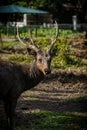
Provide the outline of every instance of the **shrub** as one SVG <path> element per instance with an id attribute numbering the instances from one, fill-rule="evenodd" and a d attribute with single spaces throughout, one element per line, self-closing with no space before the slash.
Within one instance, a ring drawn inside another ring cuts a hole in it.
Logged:
<path id="1" fill-rule="evenodd" d="M 18 55 L 20 54 L 14 54 L 16 55 L 12 55 L 8 57 L 9 62 L 10 61 L 13 61 L 22 63 L 26 63 L 31 61 L 33 59 L 28 55 L 27 54 L 23 56 L 22 54 Z"/>
<path id="2" fill-rule="evenodd" d="M 53 60 L 52 64 L 54 67 L 65 66 L 67 65 L 67 60 L 70 54 L 70 45 L 67 41 L 67 39 L 61 36 L 60 38 L 59 36 L 59 39 L 56 44 L 55 47 L 56 49 L 57 47 L 57 52 L 56 56 Z"/>

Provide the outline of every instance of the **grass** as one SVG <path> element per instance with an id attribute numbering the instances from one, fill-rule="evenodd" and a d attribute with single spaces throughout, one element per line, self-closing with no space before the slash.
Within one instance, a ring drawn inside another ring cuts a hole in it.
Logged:
<path id="1" fill-rule="evenodd" d="M 82 115 L 75 113 L 77 114 L 64 113 L 58 112 L 44 111 L 40 111 L 42 112 L 32 113 L 27 116 L 31 117 L 31 124 L 27 125 L 21 125 L 19 128 L 19 126 L 14 129 L 16 130 L 86 130 L 87 126 L 86 119 L 87 121 L 87 117 L 86 115 Z"/>
<path id="2" fill-rule="evenodd" d="M 41 26 L 37 28 L 37 36 L 40 37 L 45 37 L 49 35 L 50 36 L 55 36 L 55 27 L 45 27 Z M 71 36 L 76 35 L 81 33 L 77 32 L 76 32 L 72 30 L 64 29 L 60 29 L 60 35 L 69 36 Z M 23 27 L 19 28 L 19 31 L 23 37 L 29 36 L 30 34 L 30 28 L 28 27 Z M 9 27 L 8 32 L 8 36 L 13 36 L 14 34 L 14 27 Z M 5 34 L 6 36 L 7 32 L 7 27 L 0 27 L 0 32 L 1 30 L 2 34 Z M 36 28 L 31 28 L 32 32 L 32 36 L 36 36 Z"/>
<path id="3" fill-rule="evenodd" d="M 19 64 L 19 62 L 22 63 L 27 63 L 32 61 L 32 57 L 28 56 L 27 54 L 25 55 L 20 55 L 22 54 L 18 55 L 20 54 L 14 54 L 16 55 L 11 55 L 8 57 L 8 61 L 18 62 Z"/>

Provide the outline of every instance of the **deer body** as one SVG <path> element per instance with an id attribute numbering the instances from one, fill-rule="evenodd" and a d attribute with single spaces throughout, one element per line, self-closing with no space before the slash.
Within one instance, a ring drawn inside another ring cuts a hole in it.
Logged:
<path id="1" fill-rule="evenodd" d="M 3 100 L 5 104 L 5 109 L 8 122 L 11 119 L 11 123 L 10 124 L 8 123 L 8 128 L 8 129 L 12 130 L 13 124 L 13 120 L 12 118 L 14 117 L 15 109 L 18 97 L 22 94 L 21 93 L 32 88 L 38 84 L 44 77 L 44 75 L 37 67 L 36 63 L 34 62 L 31 64 L 23 65 L 19 65 L 12 63 L 2 62 L 4 63 L 0 63 L 0 98 L 3 99 Z"/>
<path id="2" fill-rule="evenodd" d="M 27 65 L 18 65 L 13 63 L 3 62 L 1 63 L 0 64 L 0 97 L 8 99 L 7 98 L 10 96 L 14 98 L 15 98 L 19 97 L 22 92 L 34 87 L 35 86 L 41 81 L 44 77 L 43 73 L 38 70 L 36 64 L 34 63 Z"/>
<path id="3" fill-rule="evenodd" d="M 0 100 L 1 98 L 4 102 L 5 106 L 5 110 L 7 118 L 7 129 L 9 130 L 13 130 L 14 116 L 16 106 L 18 97 L 25 91 L 30 89 L 37 85 L 43 79 L 45 75 L 49 74 L 51 72 L 50 68 L 51 58 L 51 50 L 54 43 L 55 43 L 58 36 L 58 25 L 56 28 L 56 36 L 54 40 L 52 40 L 52 42 L 47 52 L 44 52 L 36 46 L 32 40 L 31 38 L 31 41 L 33 45 L 29 45 L 23 42 L 19 36 L 17 31 L 18 40 L 25 45 L 27 49 L 29 54 L 32 54 L 35 58 L 35 59 L 32 63 L 24 65 L 22 65 L 14 63 L 4 62 L 0 61 Z M 57 23 L 56 24 L 57 26 Z"/>

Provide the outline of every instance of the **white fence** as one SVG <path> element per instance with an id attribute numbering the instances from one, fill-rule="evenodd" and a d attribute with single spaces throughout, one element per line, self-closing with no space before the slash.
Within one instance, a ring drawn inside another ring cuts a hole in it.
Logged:
<path id="1" fill-rule="evenodd" d="M 62 29 L 73 29 L 73 24 L 59 24 L 59 27 Z M 83 24 L 77 24 L 77 30 L 83 30 L 87 29 L 87 24 L 85 23 L 81 23 Z"/>

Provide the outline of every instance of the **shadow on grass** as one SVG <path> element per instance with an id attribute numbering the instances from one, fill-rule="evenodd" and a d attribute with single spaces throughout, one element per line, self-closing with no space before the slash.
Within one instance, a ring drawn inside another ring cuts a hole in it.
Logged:
<path id="1" fill-rule="evenodd" d="M 87 118 L 87 98 L 85 97 L 81 97 L 83 98 L 79 98 L 67 100 L 61 102 L 60 100 L 51 101 L 50 102 L 48 98 L 48 101 L 33 100 L 31 101 L 26 100 L 22 101 L 22 104 L 19 110 L 16 111 L 16 129 L 19 130 L 54 130 L 68 130 L 66 129 L 73 130 L 86 130 L 87 128 L 87 122 L 86 124 Z M 24 105 L 23 103 L 24 101 Z M 19 105 L 20 107 L 20 104 Z"/>
<path id="2" fill-rule="evenodd" d="M 33 97 L 31 94 L 31 99 L 28 100 L 26 96 L 24 96 L 24 100 L 22 97 L 18 103 L 18 107 L 19 106 L 21 107 L 17 109 L 17 119 L 16 123 L 17 127 L 15 127 L 19 130 L 59 130 L 86 130 L 87 128 L 87 122 L 86 124 L 87 118 L 87 98 L 86 96 L 80 97 L 75 98 L 74 95 L 72 99 L 66 99 L 62 100 L 58 98 L 55 97 L 57 96 L 61 96 L 66 93 L 69 94 L 75 93 L 76 90 L 72 89 L 68 89 L 58 90 L 58 89 L 54 91 L 51 89 L 42 89 L 39 87 L 40 88 L 35 88 L 31 91 L 36 91 L 39 93 Z M 82 89 L 86 89 L 85 90 L 86 93 L 87 81 L 87 76 L 82 74 L 78 75 L 74 75 L 73 73 L 69 73 L 66 72 L 62 73 L 54 74 L 44 80 L 43 83 L 44 83 L 48 84 L 51 88 L 52 86 L 52 84 L 50 85 L 50 82 L 57 81 L 62 83 L 63 85 L 67 83 L 73 84 L 79 83 L 83 83 L 85 86 L 84 85 Z M 47 96 L 41 93 L 42 90 L 44 94 L 45 92 L 49 95 L 49 93 L 53 94 L 54 97 L 53 98 L 50 96 Z M 78 89 L 77 87 L 77 91 L 78 93 Z"/>
<path id="3" fill-rule="evenodd" d="M 64 100 L 58 99 L 51 100 L 49 96 L 47 100 L 46 99 L 46 98 L 42 96 L 42 98 L 40 95 L 39 97 L 35 97 L 37 98 L 35 99 L 32 98 L 31 100 L 21 99 L 18 103 L 18 111 L 24 111 L 28 112 L 27 111 L 29 112 L 29 109 L 31 112 L 31 110 L 35 111 L 34 110 L 51 111 L 56 112 L 71 112 L 86 113 L 87 111 L 87 97 L 85 96 L 86 97 L 81 97 L 72 99 L 68 99 Z"/>

